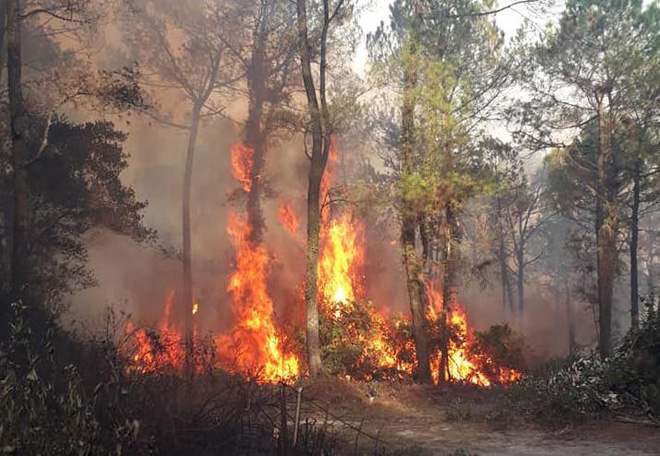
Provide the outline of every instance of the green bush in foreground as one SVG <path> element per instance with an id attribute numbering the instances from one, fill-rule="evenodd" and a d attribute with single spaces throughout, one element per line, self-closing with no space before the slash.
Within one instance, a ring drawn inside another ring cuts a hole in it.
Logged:
<path id="1" fill-rule="evenodd" d="M 507 397 L 508 405 L 497 409 L 507 409 L 506 416 L 530 416 L 543 423 L 553 425 L 563 425 L 582 421 L 586 419 L 607 416 L 615 412 L 623 412 L 660 417 L 660 323 L 655 314 L 651 313 L 638 327 L 631 329 L 620 344 L 612 358 L 602 361 L 596 357 L 578 357 L 544 375 L 531 376 L 524 379 L 510 391 Z M 504 418 L 501 413 L 493 413 L 493 418 L 497 420 Z M 522 415 L 510 412 L 512 410 L 523 411 Z"/>

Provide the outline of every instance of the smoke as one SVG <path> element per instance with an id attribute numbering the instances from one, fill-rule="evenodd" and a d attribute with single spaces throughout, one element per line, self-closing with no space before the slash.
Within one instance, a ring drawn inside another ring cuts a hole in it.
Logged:
<path id="1" fill-rule="evenodd" d="M 99 285 L 71 297 L 71 310 L 76 319 L 94 324 L 107 306 L 112 306 L 131 314 L 135 320 L 148 325 L 155 324 L 161 317 L 166 296 L 170 289 L 179 290 L 181 286 L 181 264 L 178 257 L 181 244 L 181 206 L 183 175 L 187 135 L 185 131 L 169 127 L 143 116 L 106 116 L 114 119 L 118 127 L 130 134 L 124 148 L 131 156 L 123 180 L 135 190 L 138 198 L 149 201 L 144 220 L 146 225 L 158 230 L 158 246 L 141 246 L 124 237 L 109 232 L 94 232 L 88 239 L 90 265 Z M 244 208 L 245 202 L 236 191 L 240 187 L 232 176 L 230 154 L 232 145 L 241 140 L 242 128 L 247 112 L 247 100 L 238 96 L 231 101 L 225 116 L 212 118 L 202 125 L 196 150 L 192 194 L 192 251 L 195 298 L 199 305 L 200 332 L 226 332 L 234 323 L 230 297 L 227 291 L 228 279 L 233 269 L 234 254 L 227 233 L 228 211 L 233 206 Z M 309 162 L 304 153 L 301 137 L 271 139 L 266 161 L 263 209 L 266 226 L 264 241 L 270 256 L 269 291 L 275 307 L 275 320 L 280 327 L 304 324 L 303 284 L 305 268 L 304 246 L 307 181 Z M 465 279 L 461 285 L 459 299 L 465 306 L 471 323 L 480 331 L 493 324 L 507 322 L 516 330 L 526 336 L 535 356 L 544 358 L 566 354 L 568 350 L 568 319 L 565 301 L 556 299 L 536 283 L 528 283 L 525 315 L 521 320 L 503 310 L 496 284 L 485 287 Z M 392 314 L 409 312 L 405 272 L 401 259 L 397 221 L 373 208 L 360 213 L 365 231 L 365 294 L 380 310 Z M 130 64 L 130 54 L 121 41 L 121 35 L 111 21 L 92 47 L 98 67 Z M 360 180 L 357 157 L 365 147 L 355 138 L 339 147 L 343 178 L 352 181 Z M 578 344 L 588 345 L 593 339 L 593 315 L 576 301 L 570 301 Z M 180 120 L 189 116 L 189 105 L 175 90 L 151 88 L 149 93 Z M 292 236 L 278 221 L 278 209 L 281 201 L 289 201 L 300 220 L 297 236 Z M 81 120 L 98 117 L 98 113 L 78 109 L 71 111 L 73 118 Z M 183 321 L 177 310 L 175 305 L 173 318 Z"/>

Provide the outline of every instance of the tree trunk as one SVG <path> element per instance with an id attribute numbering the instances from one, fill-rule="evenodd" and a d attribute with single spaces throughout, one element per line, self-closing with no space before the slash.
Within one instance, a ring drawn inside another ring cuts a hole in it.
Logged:
<path id="1" fill-rule="evenodd" d="M 0 49 L 4 49 L 4 43 L 6 38 L 7 26 L 7 0 L 0 0 Z M 4 66 L 4 62 L 2 60 L 4 57 L 4 53 L 0 53 L 0 67 Z"/>
<path id="2" fill-rule="evenodd" d="M 598 101 L 599 127 L 599 143 L 597 161 L 598 189 L 598 203 L 600 207 L 597 234 L 597 266 L 599 310 L 599 349 L 602 359 L 612 356 L 612 331 L 611 324 L 613 300 L 613 288 L 616 259 L 616 244 L 617 224 L 616 189 L 613 153 L 609 137 L 611 133 L 611 120 L 606 120 L 603 103 L 603 96 L 601 95 Z"/>
<path id="3" fill-rule="evenodd" d="M 311 122 L 312 138 L 312 150 L 308 184 L 306 267 L 305 290 L 306 328 L 308 363 L 310 377 L 318 376 L 322 369 L 320 350 L 318 308 L 318 272 L 320 217 L 320 186 L 330 150 L 330 139 L 328 131 L 325 86 L 327 34 L 329 23 L 328 1 L 324 1 L 324 22 L 321 40 L 320 89 L 321 107 L 319 103 L 311 68 L 312 60 L 308 36 L 306 0 L 296 0 L 297 10 L 297 24 L 302 74 Z"/>
<path id="4" fill-rule="evenodd" d="M 21 84 L 22 58 L 21 53 L 21 19 L 20 0 L 7 0 L 7 52 L 8 92 L 10 108 L 10 132 L 13 172 L 13 190 L 14 202 L 12 252 L 12 295 L 14 299 L 21 298 L 26 277 L 28 214 L 28 206 L 27 150 L 28 119 L 23 96 Z"/>
<path id="5" fill-rule="evenodd" d="M 316 376 L 320 373 L 322 366 L 320 355 L 319 320 L 318 311 L 318 273 L 319 251 L 320 217 L 320 189 L 323 171 L 318 161 L 312 160 L 312 168 L 309 174 L 307 215 L 308 219 L 307 229 L 306 268 L 305 294 L 308 361 L 311 376 Z"/>
<path id="6" fill-rule="evenodd" d="M 246 146 L 252 150 L 252 158 L 251 181 L 247 204 L 248 223 L 252 227 L 251 236 L 251 241 L 256 244 L 261 243 L 265 227 L 261 208 L 262 180 L 266 149 L 266 140 L 263 128 L 263 116 L 265 89 L 264 55 L 267 36 L 267 32 L 265 27 L 267 11 L 263 11 L 261 21 L 255 32 L 254 42 L 248 75 L 249 109 L 246 125 L 245 138 Z"/>
<path id="7" fill-rule="evenodd" d="M 440 369 L 438 381 L 443 382 L 451 380 L 449 366 L 449 344 L 450 338 L 448 322 L 451 311 L 456 301 L 457 292 L 456 275 L 458 264 L 458 258 L 456 246 L 458 231 L 456 216 L 452 207 L 451 203 L 447 203 L 445 210 L 445 220 L 447 227 L 445 235 L 445 250 L 444 255 L 445 259 L 443 285 L 443 308 L 441 324 L 442 337 Z"/>
<path id="8" fill-rule="evenodd" d="M 414 208 L 404 198 L 401 217 L 401 237 L 403 260 L 405 265 L 408 291 L 417 358 L 418 382 L 429 384 L 433 381 L 430 368 L 426 315 L 423 294 L 422 266 L 416 251 L 416 223 L 417 219 Z M 417 83 L 416 70 L 406 67 L 404 78 L 404 90 L 402 110 L 402 119 L 401 176 L 403 177 L 413 172 L 414 168 L 414 101 L 412 92 Z"/>
<path id="9" fill-rule="evenodd" d="M 649 296 L 650 310 L 652 313 L 655 309 L 656 298 L 655 293 L 655 279 L 654 274 L 655 252 L 654 247 L 655 235 L 652 234 L 648 249 L 648 254 L 646 262 L 647 266 L 647 283 Z M 658 317 L 660 320 L 660 305 L 658 311 Z"/>
<path id="10" fill-rule="evenodd" d="M 631 219 L 630 264 L 630 287 L 631 323 L 632 327 L 637 327 L 639 320 L 639 299 L 638 276 L 638 250 L 639 228 L 639 215 L 641 182 L 641 166 L 640 159 L 637 158 L 634 166 L 633 185 L 633 199 Z"/>
<path id="11" fill-rule="evenodd" d="M 195 101 L 192 114 L 192 121 L 189 134 L 184 175 L 182 207 L 183 255 L 183 300 L 182 305 L 184 313 L 185 330 L 186 352 L 185 368 L 187 376 L 192 374 L 193 350 L 193 337 L 194 321 L 193 310 L 194 302 L 192 268 L 191 237 L 191 200 L 192 178 L 195 152 L 200 120 L 201 104 Z"/>
<path id="12" fill-rule="evenodd" d="M 575 325 L 571 303 L 570 288 L 566 282 L 565 289 L 565 303 L 567 319 L 568 331 L 569 355 L 574 355 L 577 350 L 577 346 L 575 332 Z"/>
<path id="13" fill-rule="evenodd" d="M 507 299 L 508 277 L 508 267 L 506 261 L 506 255 L 504 239 L 504 232 L 502 220 L 502 205 L 499 193 L 496 199 L 497 203 L 497 214 L 496 212 L 498 227 L 498 236 L 499 240 L 498 245 L 498 257 L 500 265 L 501 279 L 501 288 L 502 304 L 505 314 L 507 310 Z"/>
<path id="14" fill-rule="evenodd" d="M 407 288 L 409 297 L 413 328 L 413 334 L 417 356 L 418 378 L 419 382 L 428 384 L 432 383 L 432 379 L 429 361 L 429 353 L 425 307 L 423 296 L 422 266 L 419 258 L 415 250 L 415 223 L 413 216 L 412 220 L 408 219 L 402 221 L 402 233 L 401 238 L 402 242 L 403 258 L 406 270 Z"/>
<path id="15" fill-rule="evenodd" d="M 519 316 L 521 320 L 524 312 L 524 282 L 525 274 L 524 243 L 521 237 L 519 249 L 517 253 L 518 257 L 517 291 L 518 305 L 518 310 Z"/>

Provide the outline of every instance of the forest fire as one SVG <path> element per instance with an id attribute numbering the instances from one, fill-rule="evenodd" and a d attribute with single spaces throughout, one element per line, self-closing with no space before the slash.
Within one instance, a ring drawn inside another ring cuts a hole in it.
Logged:
<path id="1" fill-rule="evenodd" d="M 355 300 L 360 292 L 359 288 L 360 284 L 359 276 L 363 268 L 364 254 L 364 248 L 361 227 L 351 223 L 349 214 L 345 214 L 338 220 L 332 220 L 322 233 L 324 240 L 324 245 L 320 255 L 319 271 L 320 292 L 326 305 L 330 306 L 335 315 L 339 315 L 339 306 L 351 305 Z"/>
<path id="2" fill-rule="evenodd" d="M 251 188 L 251 175 L 253 163 L 252 157 L 253 153 L 252 149 L 242 143 L 238 142 L 231 148 L 231 159 L 232 169 L 234 176 L 246 192 L 249 192 Z"/>
<path id="3" fill-rule="evenodd" d="M 410 336 L 402 336 L 403 326 L 410 325 L 409 317 L 394 320 L 371 304 L 365 295 L 365 241 L 363 223 L 347 211 L 337 215 L 328 210 L 323 212 L 319 264 L 319 300 L 322 319 L 342 335 L 337 340 L 325 341 L 340 351 L 348 344 L 353 351 L 352 366 L 343 366 L 346 375 L 365 380 L 376 378 L 392 380 L 413 377 L 415 350 Z M 302 363 L 285 343 L 286 339 L 273 320 L 274 306 L 268 287 L 270 260 L 266 245 L 252 240 L 252 229 L 245 214 L 231 210 L 227 229 L 235 254 L 234 269 L 229 278 L 227 289 L 230 293 L 235 320 L 230 332 L 215 337 L 213 342 L 217 358 L 213 359 L 214 366 L 239 374 L 246 374 L 262 382 L 290 381 L 303 374 Z M 480 351 L 464 312 L 457 303 L 449 309 L 447 330 L 451 331 L 448 346 L 448 365 L 444 381 L 471 383 L 482 387 L 513 382 L 520 378 L 520 372 L 499 366 Z M 185 359 L 184 337 L 170 321 L 174 290 L 169 291 L 157 335 L 130 325 L 127 329 L 133 336 L 135 346 L 132 355 L 135 371 L 145 373 L 167 366 L 181 372 Z M 233 175 L 246 193 L 250 190 L 251 149 L 239 143 L 232 148 Z M 443 310 L 442 296 L 431 282 L 426 288 L 428 320 L 432 338 L 438 341 L 441 330 L 438 322 Z M 290 201 L 281 201 L 278 210 L 278 220 L 295 241 L 302 241 L 298 231 L 300 223 Z M 333 141 L 328 173 L 323 180 L 324 191 L 329 192 L 337 159 L 337 152 Z M 441 353 L 437 342 L 430 361 L 435 382 L 439 382 Z M 193 316 L 199 312 L 199 304 L 194 302 Z M 193 337 L 197 338 L 196 324 Z"/>

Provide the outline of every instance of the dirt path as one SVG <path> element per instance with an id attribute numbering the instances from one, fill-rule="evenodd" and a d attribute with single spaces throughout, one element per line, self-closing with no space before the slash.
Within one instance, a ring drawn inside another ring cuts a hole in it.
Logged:
<path id="1" fill-rule="evenodd" d="M 338 419 L 331 418 L 330 423 L 352 443 L 356 436 L 355 427 L 387 443 L 380 446 L 388 449 L 390 454 L 415 455 L 458 455 L 571 456 L 592 455 L 603 456 L 626 455 L 635 456 L 660 455 L 660 428 L 616 422 L 601 422 L 556 432 L 531 427 L 496 429 L 491 422 L 454 420 L 447 419 L 447 399 L 452 393 L 442 393 L 424 388 L 387 386 L 371 401 L 367 398 L 369 386 L 352 384 L 338 385 L 327 385 L 323 386 L 323 399 Z M 362 434 L 358 440 L 359 454 L 373 454 L 377 442 Z"/>

